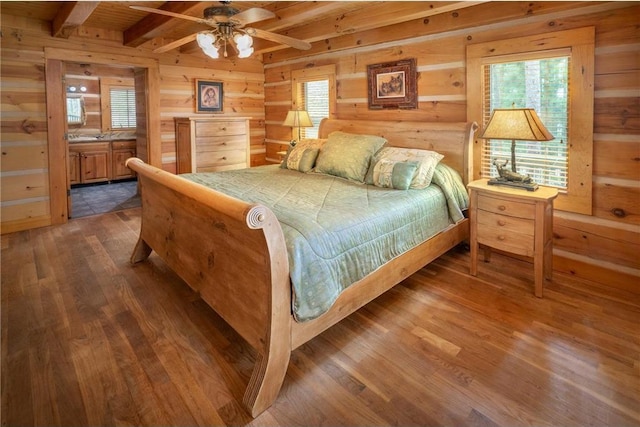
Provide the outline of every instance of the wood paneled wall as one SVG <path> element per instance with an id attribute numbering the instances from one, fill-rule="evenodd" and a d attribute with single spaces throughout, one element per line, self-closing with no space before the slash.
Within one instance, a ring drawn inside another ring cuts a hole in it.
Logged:
<path id="1" fill-rule="evenodd" d="M 332 39 L 323 44 L 316 43 L 310 52 L 281 51 L 265 55 L 265 106 L 267 158 L 277 159 L 275 153 L 283 148 L 290 137 L 290 130 L 279 125 L 291 103 L 291 70 L 330 64 L 336 64 L 338 87 L 337 119 L 455 121 L 466 121 L 466 84 L 465 51 L 468 44 L 589 26 L 596 28 L 593 194 L 593 212 L 591 216 L 556 211 L 554 219 L 555 268 L 588 278 L 597 278 L 614 286 L 639 290 L 640 272 L 640 103 L 640 5 L 630 2 L 502 2 L 483 4 L 457 11 L 388 27 L 387 31 L 373 31 Z M 368 110 L 366 65 L 404 59 L 417 58 L 419 107 L 414 110 Z"/>
<path id="2" fill-rule="evenodd" d="M 81 27 L 68 39 L 52 38 L 49 23 L 32 19 L 2 14 L 1 19 L 2 26 L 1 65 L 2 121 L 0 133 L 2 152 L 0 195 L 2 233 L 37 227 L 51 224 L 50 201 L 52 197 L 65 198 L 65 194 L 49 194 L 48 144 L 64 144 L 64 141 L 49 141 L 47 135 L 47 122 L 45 72 L 45 49 L 51 48 L 90 53 L 100 63 L 111 63 L 115 66 L 123 65 L 110 58 L 131 57 L 134 64 L 137 57 L 158 61 L 160 70 L 161 126 L 161 139 L 150 144 L 162 144 L 162 167 L 175 173 L 175 144 L 174 117 L 191 115 L 195 113 L 194 82 L 196 78 L 224 82 L 223 116 L 251 116 L 251 153 L 252 165 L 263 164 L 265 156 L 264 139 L 264 75 L 261 57 L 238 60 L 211 60 L 202 55 L 181 55 L 174 52 L 157 55 L 146 50 L 122 47 L 122 33 Z M 78 76 L 88 71 L 90 75 L 99 75 L 107 67 L 88 64 L 69 66 L 69 73 Z M 93 134 L 99 127 L 99 117 L 89 116 L 86 130 Z M 88 106 L 92 112 L 94 99 L 90 98 Z M 59 99 L 61 109 L 65 100 Z"/>

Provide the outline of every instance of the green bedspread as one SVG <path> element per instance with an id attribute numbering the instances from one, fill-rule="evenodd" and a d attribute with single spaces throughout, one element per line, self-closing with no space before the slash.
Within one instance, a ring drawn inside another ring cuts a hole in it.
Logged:
<path id="1" fill-rule="evenodd" d="M 396 190 L 355 183 L 337 177 L 282 169 L 275 165 L 212 173 L 184 174 L 180 176 L 247 202 L 263 204 L 272 210 L 281 224 L 288 250 L 290 273 L 293 290 L 293 313 L 296 320 L 302 322 L 318 317 L 331 307 L 342 290 L 372 272 L 385 263 L 428 239 L 451 224 L 463 219 L 462 210 L 467 209 L 468 199 L 466 190 L 458 174 L 441 163 L 436 170 L 431 187 L 418 190 Z"/>

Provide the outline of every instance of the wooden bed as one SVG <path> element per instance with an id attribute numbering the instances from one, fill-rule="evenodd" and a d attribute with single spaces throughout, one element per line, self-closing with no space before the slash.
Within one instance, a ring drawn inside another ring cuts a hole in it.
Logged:
<path id="1" fill-rule="evenodd" d="M 283 233 L 277 218 L 268 207 L 243 202 L 149 165 L 133 157 L 126 162 L 138 175 L 142 201 L 142 216 L 140 236 L 131 258 L 132 264 L 145 260 L 153 250 L 232 327 L 257 351 L 257 361 L 242 402 L 254 418 L 273 404 L 282 385 L 292 351 L 380 295 L 468 237 L 469 233 L 468 218 L 451 226 L 426 242 L 394 259 L 348 288 L 327 313 L 311 321 L 298 324 L 292 316 L 292 293 L 289 276 L 288 258 Z M 334 131 L 385 136 L 391 146 L 429 149 L 444 154 L 443 162 L 460 172 L 466 185 L 469 178 L 470 149 L 476 125 L 471 123 L 392 122 L 324 119 L 320 126 L 319 137 L 324 138 Z"/>

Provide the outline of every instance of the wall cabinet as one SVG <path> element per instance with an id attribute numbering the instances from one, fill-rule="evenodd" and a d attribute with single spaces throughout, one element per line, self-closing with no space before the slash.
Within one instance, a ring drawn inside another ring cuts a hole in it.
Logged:
<path id="1" fill-rule="evenodd" d="M 130 178 L 136 175 L 124 165 L 127 158 L 136 156 L 136 141 L 105 141 L 103 142 L 89 142 L 69 144 L 69 165 L 68 170 L 71 185 L 92 183 L 109 181 Z"/>
<path id="2" fill-rule="evenodd" d="M 186 117 L 184 118 L 175 118 L 176 150 L 177 156 L 177 173 L 204 172 L 246 168 L 250 166 L 250 150 L 249 117 Z"/>

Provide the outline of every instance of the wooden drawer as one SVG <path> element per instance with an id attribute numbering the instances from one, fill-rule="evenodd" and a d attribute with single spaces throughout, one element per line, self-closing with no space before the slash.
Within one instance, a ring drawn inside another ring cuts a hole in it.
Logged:
<path id="1" fill-rule="evenodd" d="M 246 124 L 242 121 L 222 121 L 218 122 L 197 122 L 195 125 L 195 137 L 198 138 L 214 136 L 242 135 L 246 135 Z"/>
<path id="2" fill-rule="evenodd" d="M 198 156 L 202 153 L 214 151 L 239 150 L 246 150 L 246 138 L 243 136 L 238 137 L 234 136 L 216 136 L 214 137 L 202 138 L 196 139 L 196 152 Z"/>
<path id="3" fill-rule="evenodd" d="M 509 216 L 481 210 L 477 210 L 477 239 L 479 243 L 488 245 L 494 248 L 525 256 L 533 256 L 534 252 L 534 238 L 535 224 L 533 219 L 528 219 Z"/>
<path id="4" fill-rule="evenodd" d="M 234 168 L 243 168 L 247 167 L 246 162 L 246 150 L 219 150 L 221 151 L 206 152 L 198 154 L 197 172 L 202 172 L 212 168 L 211 170 L 220 170 L 227 169 L 226 166 L 238 166 Z"/>
<path id="5" fill-rule="evenodd" d="M 489 227 L 501 230 L 507 233 L 513 232 L 533 236 L 534 234 L 534 220 L 498 214 L 492 212 L 481 210 L 477 210 L 477 221 L 478 229 L 489 228 Z"/>
<path id="6" fill-rule="evenodd" d="M 498 213 L 498 214 L 530 219 L 535 219 L 535 204 L 496 197 L 483 194 L 478 194 L 477 201 L 478 205 L 478 209 L 490 212 Z"/>
<path id="7" fill-rule="evenodd" d="M 113 150 L 122 149 L 135 149 L 136 147 L 136 141 L 134 140 L 124 140 L 122 141 L 112 141 L 112 148 Z"/>

